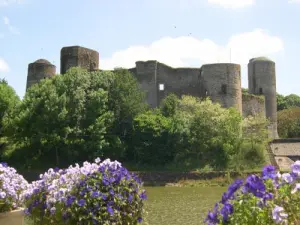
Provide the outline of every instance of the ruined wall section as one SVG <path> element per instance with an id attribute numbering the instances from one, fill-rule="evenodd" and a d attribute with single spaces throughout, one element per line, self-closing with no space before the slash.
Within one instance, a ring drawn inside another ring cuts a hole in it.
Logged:
<path id="1" fill-rule="evenodd" d="M 259 115 L 265 116 L 265 100 L 264 96 L 255 95 L 246 93 L 247 94 L 243 93 L 242 96 L 242 113 L 243 117 Z"/>
<path id="2" fill-rule="evenodd" d="M 221 104 L 224 108 L 235 107 L 242 114 L 242 102 L 241 79 L 241 70 L 240 65 L 236 64 L 228 63 L 219 63 L 217 64 L 206 64 L 201 67 L 201 76 L 200 78 L 203 82 L 203 87 L 206 95 L 210 97 L 213 102 L 217 102 Z"/>
<path id="3" fill-rule="evenodd" d="M 203 97 L 203 91 L 201 88 L 200 72 L 200 68 L 173 68 L 162 63 L 158 63 L 157 66 L 157 98 L 158 106 L 162 100 L 168 95 L 172 93 L 177 95 L 179 98 L 183 95 L 189 95 L 197 97 Z M 163 90 L 160 90 L 160 88 L 163 84 Z"/>
<path id="4" fill-rule="evenodd" d="M 56 75 L 56 66 L 51 64 L 50 62 L 44 59 L 40 59 L 28 65 L 28 73 L 27 77 L 26 90 L 32 86 L 34 84 L 39 83 L 42 79 L 49 78 Z"/>
<path id="5" fill-rule="evenodd" d="M 269 59 L 262 57 L 258 57 L 260 58 L 255 58 L 250 60 L 248 66 L 248 75 L 249 93 L 254 94 L 265 95 L 265 104 L 266 116 L 270 121 L 271 123 L 269 127 L 269 136 L 272 138 L 278 138 L 277 125 L 277 112 L 276 89 L 276 80 L 275 63 Z"/>
<path id="6" fill-rule="evenodd" d="M 133 73 L 134 73 L 135 77 L 136 77 L 139 84 L 139 87 L 146 92 L 146 101 L 150 106 L 150 107 L 154 108 L 158 106 L 157 97 L 157 61 L 150 61 L 142 62 L 144 61 L 140 61 L 136 62 L 136 68 L 128 70 Z"/>
<path id="7" fill-rule="evenodd" d="M 68 47 L 63 47 L 61 50 L 61 67 L 60 72 L 61 74 L 65 74 L 69 68 L 73 67 L 80 67 L 88 70 L 89 71 L 93 71 L 98 70 L 99 66 L 99 54 L 97 51 L 79 46 L 70 46 Z"/>

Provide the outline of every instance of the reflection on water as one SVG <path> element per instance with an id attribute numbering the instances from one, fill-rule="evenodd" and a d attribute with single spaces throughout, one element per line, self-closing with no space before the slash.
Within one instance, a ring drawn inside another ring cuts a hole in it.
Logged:
<path id="1" fill-rule="evenodd" d="M 214 204 L 221 199 L 222 194 L 226 189 L 222 187 L 146 187 L 148 198 L 145 204 L 145 210 L 149 213 L 145 216 L 145 220 L 144 224 L 155 225 L 193 225 L 204 224 L 202 223 L 209 209 L 213 208 Z"/>

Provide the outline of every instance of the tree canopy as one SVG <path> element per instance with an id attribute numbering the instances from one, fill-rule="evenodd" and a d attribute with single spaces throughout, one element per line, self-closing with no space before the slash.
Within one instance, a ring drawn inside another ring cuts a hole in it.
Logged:
<path id="1" fill-rule="evenodd" d="M 139 90 L 136 82 L 128 71 L 119 71 L 115 72 L 101 71 L 89 72 L 80 68 L 72 68 L 63 75 L 57 75 L 50 79 L 45 79 L 28 89 L 23 101 L 13 111 L 10 116 L 6 117 L 4 120 L 6 136 L 14 143 L 18 145 L 18 156 L 24 158 L 32 164 L 35 164 L 46 159 L 51 162 L 55 161 L 57 166 L 63 166 L 75 161 L 81 161 L 93 158 L 96 156 L 105 157 L 109 157 L 115 155 L 110 146 L 118 146 L 122 145 L 120 135 L 125 129 L 123 125 L 128 124 L 136 114 L 143 110 L 144 104 L 143 93 Z M 119 128 L 117 133 L 116 128 Z"/>

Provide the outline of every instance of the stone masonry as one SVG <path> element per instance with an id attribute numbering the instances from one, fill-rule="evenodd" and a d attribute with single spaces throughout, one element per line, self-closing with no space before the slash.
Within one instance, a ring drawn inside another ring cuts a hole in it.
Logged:
<path id="1" fill-rule="evenodd" d="M 271 120 L 270 133 L 270 138 L 278 138 L 277 130 L 276 83 L 275 63 L 269 59 L 262 57 L 250 59 L 248 66 L 249 95 L 242 95 L 241 80 L 241 69 L 239 64 L 227 63 L 205 64 L 198 68 L 174 68 L 154 60 L 136 62 L 136 66 L 129 69 L 139 82 L 140 88 L 146 92 L 146 102 L 153 108 L 158 107 L 164 97 L 171 93 L 173 93 L 179 96 L 186 95 L 192 95 L 200 98 L 209 97 L 214 102 L 218 102 L 224 107 L 234 107 L 244 116 L 262 113 Z M 92 71 L 99 69 L 99 52 L 90 49 L 78 46 L 70 46 L 61 49 L 61 60 L 60 71 L 63 75 L 69 68 L 77 66 Z M 27 87 L 38 82 L 42 79 L 55 75 L 55 67 L 49 63 L 44 63 L 42 67 L 37 64 L 38 60 L 33 65 L 29 63 L 27 83 Z"/>

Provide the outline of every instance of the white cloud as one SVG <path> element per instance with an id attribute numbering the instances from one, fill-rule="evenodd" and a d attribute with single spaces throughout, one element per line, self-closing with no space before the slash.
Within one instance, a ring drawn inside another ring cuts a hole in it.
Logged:
<path id="1" fill-rule="evenodd" d="M 16 3 L 20 3 L 24 0 L 0 0 L 0 7 L 8 6 L 8 5 Z"/>
<path id="2" fill-rule="evenodd" d="M 20 33 L 18 29 L 10 24 L 10 21 L 8 17 L 4 16 L 3 19 L 4 24 L 8 27 L 9 31 L 14 34 L 19 35 Z"/>
<path id="3" fill-rule="evenodd" d="M 9 67 L 5 60 L 1 58 L 0 59 L 0 72 L 8 72 L 9 71 Z"/>
<path id="4" fill-rule="evenodd" d="M 233 8 L 231 9 L 243 8 L 248 7 L 254 4 L 255 2 L 255 0 L 208 0 L 208 3 L 215 4 L 225 8 Z"/>
<path id="5" fill-rule="evenodd" d="M 130 68 L 135 67 L 135 61 L 157 60 L 173 67 L 177 67 L 200 66 L 206 63 L 228 62 L 237 63 L 243 65 L 247 64 L 250 58 L 261 56 L 271 56 L 275 53 L 282 51 L 284 49 L 282 40 L 278 37 L 269 35 L 265 30 L 257 29 L 251 32 L 242 33 L 234 35 L 230 38 L 227 44 L 223 46 L 216 43 L 212 40 L 206 39 L 199 39 L 189 36 L 183 36 L 175 38 L 169 37 L 165 37 L 158 40 L 149 45 L 140 45 L 132 46 L 126 49 L 121 50 L 114 53 L 108 58 L 100 59 L 100 69 L 111 69 L 118 67 Z"/>
<path id="6" fill-rule="evenodd" d="M 300 3 L 300 0 L 290 0 L 287 2 L 292 3 Z"/>

